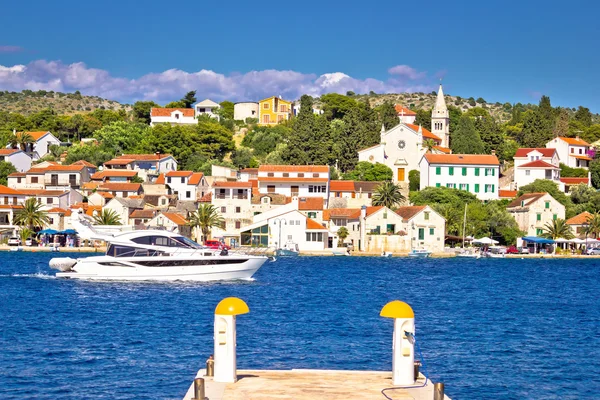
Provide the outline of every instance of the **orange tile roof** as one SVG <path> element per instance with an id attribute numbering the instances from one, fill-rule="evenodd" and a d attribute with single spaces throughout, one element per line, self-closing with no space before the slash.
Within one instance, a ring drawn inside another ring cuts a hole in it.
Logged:
<path id="1" fill-rule="evenodd" d="M 433 146 L 434 149 L 446 154 L 451 154 L 451 149 L 446 147 L 438 146 Z"/>
<path id="2" fill-rule="evenodd" d="M 418 115 L 413 111 L 401 105 L 396 104 L 395 107 L 395 109 L 399 116 L 401 115 L 408 116 L 414 116 Z"/>
<path id="3" fill-rule="evenodd" d="M 212 192 L 209 192 L 202 197 L 201 196 L 200 202 L 205 203 L 210 203 L 212 200 Z"/>
<path id="4" fill-rule="evenodd" d="M 85 160 L 80 160 L 73 163 L 71 164 L 74 165 L 83 165 L 87 167 L 93 168 L 97 168 L 97 166 Z"/>
<path id="5" fill-rule="evenodd" d="M 517 190 L 499 190 L 498 193 L 500 198 L 508 199 L 509 198 L 513 198 L 517 196 L 518 192 Z"/>
<path id="6" fill-rule="evenodd" d="M 427 139 L 433 139 L 433 140 L 441 143 L 441 138 L 430 132 L 430 131 L 423 127 L 421 127 L 422 131 L 423 137 Z M 414 130 L 416 132 L 418 132 L 419 128 L 419 126 L 414 124 L 404 124 Z"/>
<path id="7" fill-rule="evenodd" d="M 23 151 L 20 149 L 0 149 L 0 155 L 5 156 L 11 155 L 15 153 Z"/>
<path id="8" fill-rule="evenodd" d="M 91 182 L 86 182 L 82 184 L 80 186 L 82 190 L 92 190 L 97 188 L 103 183 L 101 182 L 93 181 Z"/>
<path id="9" fill-rule="evenodd" d="M 166 175 L 166 177 L 187 177 L 193 174 L 193 171 L 169 171 Z"/>
<path id="10" fill-rule="evenodd" d="M 47 131 L 36 131 L 34 132 L 24 132 L 25 134 L 29 134 L 36 142 L 46 135 L 47 134 L 51 132 Z M 18 132 L 17 135 L 18 136 L 24 133 L 22 132 Z"/>
<path id="11" fill-rule="evenodd" d="M 551 158 L 556 153 L 556 149 L 552 148 L 519 148 L 516 152 L 514 157 L 517 158 L 522 158 L 527 157 L 528 154 L 534 151 L 541 153 L 543 157 L 547 157 Z"/>
<path id="12" fill-rule="evenodd" d="M 329 188 L 330 186 L 330 191 L 335 192 L 354 192 L 355 190 L 354 181 L 332 180 L 330 183 Z"/>
<path id="13" fill-rule="evenodd" d="M 318 182 L 328 182 L 328 178 L 323 178 L 301 177 L 259 177 L 258 180 L 260 182 L 307 182 L 311 183 Z"/>
<path id="14" fill-rule="evenodd" d="M 360 209 L 352 208 L 333 208 L 324 210 L 323 215 L 323 220 L 328 221 L 332 218 L 337 218 L 335 217 L 342 218 L 355 219 L 359 218 L 360 214 Z"/>
<path id="15" fill-rule="evenodd" d="M 511 202 L 507 207 L 507 208 L 518 207 L 522 207 L 520 203 L 524 202 L 524 206 L 527 206 L 533 203 L 548 193 L 526 193 Z"/>
<path id="16" fill-rule="evenodd" d="M 105 199 L 113 199 L 115 197 L 112 193 L 108 192 L 97 192 L 98 194 L 99 195 Z"/>
<path id="17" fill-rule="evenodd" d="M 151 111 L 151 116 L 156 117 L 170 117 L 172 113 L 173 112 L 177 110 L 181 111 L 184 116 L 187 117 L 193 117 L 195 116 L 194 111 L 194 109 L 190 108 L 152 108 Z"/>
<path id="18" fill-rule="evenodd" d="M 23 209 L 23 206 L 21 205 L 9 205 L 1 204 L 0 207 L 0 209 Z"/>
<path id="19" fill-rule="evenodd" d="M 56 207 L 46 211 L 49 213 L 58 213 L 63 214 L 66 216 L 70 216 L 71 214 L 71 210 L 64 209 Z"/>
<path id="20" fill-rule="evenodd" d="M 553 165 L 541 160 L 537 160 L 528 163 L 522 164 L 524 165 L 519 166 L 519 168 L 535 168 L 554 169 L 559 169 L 559 167 Z"/>
<path id="21" fill-rule="evenodd" d="M 180 214 L 163 212 L 162 215 L 163 215 L 167 218 L 173 222 L 178 225 L 186 225 L 188 221 L 182 216 Z"/>
<path id="22" fill-rule="evenodd" d="M 27 196 L 48 196 L 52 197 L 56 196 L 60 196 L 64 195 L 69 194 L 69 191 L 54 190 L 34 189 L 20 189 L 19 192 Z"/>
<path id="23" fill-rule="evenodd" d="M 168 157 L 172 157 L 172 155 L 170 154 L 162 154 L 158 153 L 160 154 L 124 154 L 120 156 L 114 158 L 113 160 L 122 159 L 138 161 L 155 161 L 162 160 Z"/>
<path id="24" fill-rule="evenodd" d="M 577 159 L 590 161 L 594 160 L 592 158 L 586 155 L 573 155 L 571 154 L 570 156 Z"/>
<path id="25" fill-rule="evenodd" d="M 567 185 L 585 184 L 589 184 L 589 180 L 588 178 L 580 177 L 564 177 L 559 180 Z"/>
<path id="26" fill-rule="evenodd" d="M 298 200 L 298 206 L 299 210 L 323 210 L 324 200 L 323 198 L 319 197 L 299 197 Z"/>
<path id="27" fill-rule="evenodd" d="M 320 165 L 261 165 L 258 169 L 259 172 L 309 172 L 313 173 L 322 172 L 329 172 L 329 167 Z"/>
<path id="28" fill-rule="evenodd" d="M 92 180 L 100 180 L 107 177 L 133 177 L 137 175 L 137 171 L 128 170 L 112 169 L 108 169 L 100 171 L 93 174 L 91 177 Z"/>
<path id="29" fill-rule="evenodd" d="M 468 165 L 499 165 L 498 158 L 494 155 L 474 155 L 446 154 L 438 154 L 426 153 L 424 156 L 427 161 L 431 164 L 445 164 Z"/>
<path id="30" fill-rule="evenodd" d="M 215 181 L 212 186 L 214 187 L 231 188 L 246 188 L 250 189 L 252 186 L 250 182 L 227 181 L 226 181 Z"/>
<path id="31" fill-rule="evenodd" d="M 585 211 L 567 220 L 566 223 L 569 225 L 581 225 L 588 222 L 592 217 L 593 217 L 591 213 Z"/>
<path id="32" fill-rule="evenodd" d="M 130 214 L 130 218 L 153 218 L 156 214 L 157 210 L 147 209 L 138 209 L 140 210 L 135 210 Z"/>
<path id="33" fill-rule="evenodd" d="M 196 185 L 200 184 L 204 175 L 200 172 L 196 172 L 192 174 L 192 175 L 189 179 L 188 184 L 191 185 Z"/>
<path id="34" fill-rule="evenodd" d="M 165 174 L 161 172 L 155 181 L 156 184 L 165 184 Z"/>
<path id="35" fill-rule="evenodd" d="M 84 165 L 57 165 L 53 164 L 46 167 L 38 168 L 34 167 L 30 169 L 27 173 L 31 173 L 54 172 L 59 172 L 63 171 L 70 172 L 76 172 L 81 171 L 85 168 Z"/>
<path id="36" fill-rule="evenodd" d="M 409 220 L 422 211 L 427 207 L 425 206 L 402 206 L 404 207 L 399 207 L 395 212 L 405 220 L 405 221 Z"/>
<path id="37" fill-rule="evenodd" d="M 559 139 L 569 144 L 569 145 L 586 146 L 590 146 L 590 144 L 585 141 L 581 139 L 576 137 L 577 138 L 558 137 L 558 139 Z"/>
<path id="38" fill-rule="evenodd" d="M 108 182 L 101 185 L 98 189 L 100 191 L 134 191 L 136 192 L 140 190 L 142 184 L 136 183 L 128 183 L 112 182 Z"/>
<path id="39" fill-rule="evenodd" d="M 327 229 L 317 222 L 312 219 L 308 218 L 306 220 L 306 229 L 309 230 L 322 230 L 327 231 Z"/>
<path id="40" fill-rule="evenodd" d="M 24 195 L 21 192 L 8 187 L 3 185 L 0 185 L 0 194 L 3 195 Z"/>
<path id="41" fill-rule="evenodd" d="M 259 169 L 260 168 L 245 168 L 238 171 L 241 173 L 253 174 L 257 174 Z"/>
<path id="42" fill-rule="evenodd" d="M 26 173 L 22 172 L 16 172 L 9 174 L 8 177 L 26 177 Z"/>
<path id="43" fill-rule="evenodd" d="M 134 162 L 136 160 L 132 159 L 113 159 L 104 163 L 104 165 L 126 165 Z"/>

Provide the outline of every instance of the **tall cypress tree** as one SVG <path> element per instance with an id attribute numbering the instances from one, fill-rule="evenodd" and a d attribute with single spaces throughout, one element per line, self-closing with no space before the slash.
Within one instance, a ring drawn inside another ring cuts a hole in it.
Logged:
<path id="1" fill-rule="evenodd" d="M 300 100 L 300 110 L 297 117 L 293 122 L 292 131 L 290 135 L 287 148 L 282 157 L 284 161 L 290 164 L 301 165 L 305 165 L 310 163 L 311 149 L 313 137 L 313 133 L 315 128 L 315 116 L 313 112 L 313 98 L 307 95 L 303 95 Z"/>
<path id="2" fill-rule="evenodd" d="M 397 113 L 393 104 L 389 102 L 386 102 L 377 108 L 378 116 L 378 123 L 381 127 L 382 123 L 385 128 L 385 130 L 389 130 L 398 125 L 400 121 Z"/>
<path id="3" fill-rule="evenodd" d="M 535 111 L 524 113 L 523 129 L 517 134 L 516 139 L 519 144 L 524 147 L 544 147 L 545 145 L 552 137 L 551 132 L 549 138 L 546 131 L 547 127 L 545 122 L 542 118 L 540 113 Z"/>
<path id="4" fill-rule="evenodd" d="M 504 151 L 505 140 L 501 128 L 490 115 L 480 117 L 475 120 L 475 127 L 479 134 L 481 140 L 483 144 L 484 154 L 490 154 L 494 150 L 498 156 L 502 158 Z"/>
<path id="5" fill-rule="evenodd" d="M 471 118 L 465 115 L 462 115 L 459 121 L 457 129 L 453 132 L 451 132 L 451 138 L 450 143 L 452 152 L 455 154 L 484 154 L 484 145 L 479 135 Z"/>

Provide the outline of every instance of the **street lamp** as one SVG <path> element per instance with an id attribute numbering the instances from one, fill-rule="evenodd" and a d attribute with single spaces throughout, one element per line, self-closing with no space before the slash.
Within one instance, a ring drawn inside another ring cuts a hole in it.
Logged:
<path id="1" fill-rule="evenodd" d="M 279 240 L 277 249 L 281 249 L 281 241 L 282 233 L 281 224 L 286 225 L 287 223 L 285 219 L 286 218 L 275 218 L 274 221 L 274 225 L 279 225 Z"/>

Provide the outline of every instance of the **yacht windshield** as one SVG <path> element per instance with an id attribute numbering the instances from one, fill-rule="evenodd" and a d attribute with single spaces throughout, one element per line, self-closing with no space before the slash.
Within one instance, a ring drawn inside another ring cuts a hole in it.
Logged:
<path id="1" fill-rule="evenodd" d="M 194 241 L 186 237 L 182 236 L 178 236 L 171 239 L 174 241 L 179 242 L 180 245 L 175 246 L 178 247 L 182 247 L 189 248 L 200 249 L 203 247 Z"/>
<path id="2" fill-rule="evenodd" d="M 203 248 L 199 244 L 185 237 L 181 236 L 171 237 L 155 235 L 146 235 L 148 236 L 143 236 L 132 239 L 132 242 L 143 245 L 160 246 L 166 247 L 189 248 L 198 249 Z"/>

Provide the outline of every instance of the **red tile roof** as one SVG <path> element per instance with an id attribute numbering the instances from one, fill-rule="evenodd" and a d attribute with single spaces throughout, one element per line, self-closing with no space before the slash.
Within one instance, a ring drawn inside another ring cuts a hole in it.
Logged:
<path id="1" fill-rule="evenodd" d="M 306 229 L 309 230 L 322 230 L 327 231 L 327 229 L 317 222 L 312 219 L 308 218 L 306 220 Z"/>
<path id="2" fill-rule="evenodd" d="M 169 171 L 166 175 L 166 177 L 187 177 L 193 174 L 193 171 Z"/>
<path id="3" fill-rule="evenodd" d="M 136 183 L 128 183 L 112 182 L 108 182 L 101 185 L 98 189 L 100 191 L 134 191 L 136 192 L 140 190 L 142 184 Z"/>
<path id="4" fill-rule="evenodd" d="M 257 174 L 259 169 L 260 168 L 245 168 L 238 171 L 241 173 L 253 174 Z"/>
<path id="5" fill-rule="evenodd" d="M 164 173 L 160 173 L 155 182 L 157 184 L 165 184 L 165 175 Z"/>
<path id="6" fill-rule="evenodd" d="M 395 107 L 395 109 L 399 116 L 403 114 L 405 116 L 414 116 L 418 115 L 413 111 L 401 105 L 396 104 Z"/>
<path id="7" fill-rule="evenodd" d="M 582 160 L 590 161 L 594 160 L 592 158 L 586 155 L 576 155 L 570 154 L 571 157 Z"/>
<path id="8" fill-rule="evenodd" d="M 298 200 L 298 206 L 299 210 L 323 210 L 324 200 L 323 198 L 319 197 L 299 197 Z"/>
<path id="9" fill-rule="evenodd" d="M 104 165 L 126 165 L 131 163 L 135 161 L 134 159 L 113 159 L 104 163 Z"/>
<path id="10" fill-rule="evenodd" d="M 182 216 L 180 214 L 163 212 L 162 215 L 164 216 L 173 222 L 178 225 L 186 225 L 188 221 Z"/>
<path id="11" fill-rule="evenodd" d="M 16 172 L 9 174 L 8 177 L 26 177 L 26 173 L 22 172 Z"/>
<path id="12" fill-rule="evenodd" d="M 15 153 L 23 151 L 20 149 L 0 149 L 0 155 L 5 156 L 11 155 Z"/>
<path id="13" fill-rule="evenodd" d="M 508 199 L 511 198 L 515 198 L 518 193 L 518 191 L 516 190 L 499 190 L 498 193 L 500 198 Z"/>
<path id="14" fill-rule="evenodd" d="M 330 186 L 330 191 L 335 192 L 354 192 L 355 190 L 354 181 L 335 180 L 331 180 L 330 183 L 329 188 Z"/>
<path id="15" fill-rule="evenodd" d="M 323 215 L 323 220 L 326 221 L 331 219 L 329 218 L 336 218 L 359 219 L 361 212 L 361 208 L 334 208 L 330 209 L 324 210 Z M 383 206 L 369 206 L 366 210 L 366 216 L 369 216 L 383 208 Z"/>
<path id="16" fill-rule="evenodd" d="M 438 154 L 426 153 L 424 156 L 427 161 L 431 164 L 445 164 L 468 165 L 492 165 L 496 166 L 499 165 L 498 158 L 494 155 L 474 155 L 446 154 Z"/>
<path id="17" fill-rule="evenodd" d="M 252 186 L 250 182 L 227 181 L 216 181 L 214 182 L 213 183 L 213 187 L 228 188 L 246 188 L 251 189 Z"/>
<path id="18" fill-rule="evenodd" d="M 180 110 L 184 117 L 193 117 L 195 116 L 194 111 L 194 109 L 190 108 L 152 108 L 151 111 L 151 116 L 156 117 L 170 117 L 173 112 L 178 110 L 179 112 Z"/>
<path id="19" fill-rule="evenodd" d="M 46 167 L 38 168 L 34 167 L 30 169 L 27 173 L 39 173 L 52 171 L 52 172 L 56 171 L 57 172 L 65 171 L 72 172 L 82 171 L 85 167 L 84 165 L 59 165 L 51 164 Z"/>
<path id="20" fill-rule="evenodd" d="M 569 225 L 581 225 L 588 222 L 592 217 L 593 217 L 591 213 L 585 211 L 567 220 L 566 223 Z"/>
<path id="21" fill-rule="evenodd" d="M 519 166 L 519 168 L 535 168 L 554 169 L 559 169 L 559 167 L 553 165 L 541 160 L 537 160 L 528 163 L 522 164 L 524 165 Z"/>
<path id="22" fill-rule="evenodd" d="M 260 182 L 312 182 L 310 183 L 319 182 L 328 182 L 328 178 L 323 178 L 301 177 L 259 177 L 258 180 Z"/>
<path id="23" fill-rule="evenodd" d="M 524 202 L 523 206 L 527 206 L 533 203 L 548 193 L 528 193 L 522 195 L 516 199 L 511 202 L 507 207 L 509 208 L 516 207 L 522 207 L 521 203 Z"/>
<path id="24" fill-rule="evenodd" d="M 309 172 L 313 173 L 322 172 L 329 172 L 329 166 L 311 165 L 261 165 L 258 169 L 259 172 Z"/>
<path id="25" fill-rule="evenodd" d="M 19 192 L 24 195 L 27 196 L 48 196 L 50 197 L 61 196 L 65 195 L 69 193 L 68 191 L 56 190 L 33 189 L 20 189 Z"/>
<path id="26" fill-rule="evenodd" d="M 24 195 L 21 192 L 8 187 L 3 185 L 0 185 L 0 194 L 3 195 Z"/>
<path id="27" fill-rule="evenodd" d="M 23 209 L 23 206 L 21 205 L 0 204 L 0 209 Z"/>
<path id="28" fill-rule="evenodd" d="M 155 216 L 157 212 L 156 210 L 148 209 L 142 209 L 140 210 L 135 210 L 130 214 L 130 218 L 145 218 L 150 219 L 154 217 Z"/>
<path id="29" fill-rule="evenodd" d="M 589 180 L 588 178 L 578 177 L 563 177 L 565 178 L 560 178 L 560 181 L 567 185 L 587 184 L 589 184 Z"/>
<path id="30" fill-rule="evenodd" d="M 105 170 L 94 173 L 91 177 L 92 180 L 99 180 L 103 179 L 107 177 L 133 177 L 137 175 L 137 171 L 128 170 L 110 169 L 105 169 Z"/>
<path id="31" fill-rule="evenodd" d="M 24 132 L 25 134 L 29 134 L 36 142 L 46 135 L 47 134 L 51 132 L 47 131 L 36 131 L 34 132 Z M 24 133 L 22 132 L 18 132 L 17 135 L 18 136 Z"/>
<path id="32" fill-rule="evenodd" d="M 93 168 L 97 168 L 97 166 L 91 163 L 84 160 L 80 160 L 73 163 L 71 164 L 74 165 L 83 165 L 87 167 Z"/>
<path id="33" fill-rule="evenodd" d="M 434 149 L 446 154 L 451 154 L 451 149 L 446 147 L 438 146 L 433 146 Z"/>
<path id="34" fill-rule="evenodd" d="M 212 192 L 209 192 L 202 197 L 201 196 L 200 202 L 205 203 L 210 203 L 212 200 Z"/>
<path id="35" fill-rule="evenodd" d="M 189 179 L 188 184 L 191 185 L 199 185 L 202 180 L 203 177 L 203 173 L 199 172 L 194 172 L 190 178 Z"/>
<path id="36" fill-rule="evenodd" d="M 541 153 L 543 157 L 546 157 L 551 158 L 556 153 L 556 149 L 552 148 L 519 148 L 516 152 L 514 157 L 517 158 L 522 158 L 527 157 L 528 154 L 534 151 Z"/>
<path id="37" fill-rule="evenodd" d="M 66 216 L 70 216 L 71 214 L 71 210 L 70 210 L 59 208 L 55 207 L 57 208 L 53 208 L 47 211 L 49 213 L 58 213 L 63 214 Z"/>
<path id="38" fill-rule="evenodd" d="M 422 131 L 423 137 L 427 139 L 432 139 L 435 141 L 440 142 L 443 140 L 425 128 L 421 127 Z M 404 124 L 414 130 L 416 132 L 418 132 L 419 128 L 419 126 L 414 124 Z"/>
<path id="39" fill-rule="evenodd" d="M 558 137 L 558 139 L 559 139 L 569 144 L 569 145 L 586 146 L 590 146 L 590 144 L 583 140 L 579 138 L 572 138 L 562 137 Z"/>
<path id="40" fill-rule="evenodd" d="M 400 216 L 406 221 L 410 220 L 412 218 L 420 212 L 424 210 L 427 206 L 402 206 L 404 207 L 400 207 L 394 212 Z"/>

